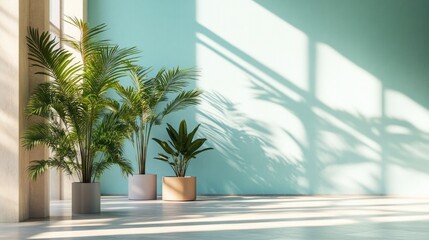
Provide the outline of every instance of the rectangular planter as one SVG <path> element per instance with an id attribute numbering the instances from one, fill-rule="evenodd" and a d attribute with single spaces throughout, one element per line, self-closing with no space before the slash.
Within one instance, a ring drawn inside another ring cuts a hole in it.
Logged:
<path id="1" fill-rule="evenodd" d="M 87 183 L 74 182 L 72 185 L 72 214 L 83 214 L 100 213 L 100 183 Z"/>
<path id="2" fill-rule="evenodd" d="M 157 196 L 157 175 L 155 174 L 137 174 L 128 177 L 128 198 L 131 200 L 156 200 Z"/>
<path id="3" fill-rule="evenodd" d="M 176 177 L 169 176 L 171 177 L 163 177 L 162 186 L 162 199 L 169 201 L 191 201 L 196 200 L 196 176 Z"/>

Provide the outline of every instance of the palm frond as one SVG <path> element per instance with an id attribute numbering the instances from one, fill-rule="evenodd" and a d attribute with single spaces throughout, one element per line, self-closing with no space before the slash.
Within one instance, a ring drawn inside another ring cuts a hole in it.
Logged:
<path id="1" fill-rule="evenodd" d="M 28 168 L 29 175 L 30 179 L 35 180 L 52 166 L 52 161 L 44 160 L 34 160 Z"/>
<path id="2" fill-rule="evenodd" d="M 29 175 L 32 180 L 36 180 L 39 176 L 45 173 L 50 168 L 55 168 L 67 174 L 67 175 L 71 175 L 74 173 L 74 169 L 77 167 L 73 161 L 55 158 L 56 157 L 52 157 L 47 160 L 33 160 L 28 168 Z"/>
<path id="3" fill-rule="evenodd" d="M 73 54 L 59 47 L 59 43 L 55 39 L 51 37 L 50 33 L 47 31 L 41 33 L 35 28 L 29 27 L 28 30 L 27 41 L 27 45 L 29 49 L 29 58 L 31 61 L 33 67 L 39 67 L 45 71 L 36 72 L 39 74 L 45 74 L 56 80 L 63 89 L 61 90 L 66 91 L 77 83 L 79 79 L 78 74 L 82 69 L 82 65 L 74 61 Z"/>
<path id="4" fill-rule="evenodd" d="M 196 80 L 198 75 L 196 70 L 192 68 L 181 69 L 177 67 L 169 70 L 161 69 L 155 77 L 156 89 L 159 92 L 158 95 L 165 95 L 165 93 L 174 92 L 179 92 L 183 90 L 183 88 L 187 87 L 189 83 L 189 80 Z"/>
<path id="5" fill-rule="evenodd" d="M 133 61 L 133 56 L 138 52 L 135 48 L 121 49 L 117 46 L 107 48 L 107 47 L 100 48 L 98 53 L 87 62 L 83 76 L 84 82 L 82 83 L 85 90 L 84 95 L 99 98 L 103 97 L 107 92 L 107 90 L 112 89 L 121 77 L 125 77 L 128 70 L 127 64 L 131 61 Z"/>
<path id="6" fill-rule="evenodd" d="M 196 105 L 200 102 L 199 98 L 202 93 L 202 91 L 198 90 L 192 90 L 188 91 L 185 91 L 181 92 L 172 100 L 166 105 L 162 112 L 158 115 L 160 119 L 173 112 L 181 110 L 187 107 L 192 105 Z"/>
<path id="7" fill-rule="evenodd" d="M 90 28 L 88 23 L 82 20 L 75 17 L 67 17 L 66 22 L 79 29 L 80 33 L 80 38 L 76 39 L 68 37 L 63 39 L 63 41 L 74 49 L 81 53 L 82 59 L 85 62 L 92 55 L 101 47 L 109 46 L 109 40 L 104 40 L 96 39 L 99 35 L 106 31 L 107 25 L 105 24 L 101 24 L 94 27 Z"/>
<path id="8" fill-rule="evenodd" d="M 24 134 L 23 142 L 23 146 L 29 149 L 31 149 L 38 145 L 46 145 L 52 148 L 54 148 L 59 144 L 58 139 L 64 139 L 66 134 L 63 128 L 58 125 L 47 122 L 40 122 L 42 123 L 37 123 L 30 126 Z"/>
<path id="9" fill-rule="evenodd" d="M 132 166 L 130 162 L 124 158 L 120 157 L 122 158 L 104 158 L 103 160 L 95 162 L 93 168 L 93 177 L 92 175 L 93 180 L 91 181 L 94 181 L 101 176 L 103 172 L 113 166 L 118 166 L 124 176 L 128 176 L 128 175 L 132 174 Z"/>

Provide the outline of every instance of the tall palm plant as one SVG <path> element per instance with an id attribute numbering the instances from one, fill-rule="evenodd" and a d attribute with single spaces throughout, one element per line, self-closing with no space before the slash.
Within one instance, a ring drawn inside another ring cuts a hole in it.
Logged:
<path id="1" fill-rule="evenodd" d="M 117 90 L 124 102 L 123 107 L 128 113 L 128 122 L 131 127 L 132 131 L 129 137 L 136 152 L 139 174 L 145 174 L 146 170 L 147 154 L 151 131 L 153 126 L 161 123 L 164 117 L 171 113 L 185 108 L 191 105 L 196 105 L 199 101 L 199 97 L 202 92 L 196 89 L 186 90 L 190 80 L 195 80 L 197 77 L 197 70 L 190 68 L 184 69 L 176 68 L 168 70 L 164 69 L 159 70 L 156 75 L 152 77 L 148 77 L 149 69 L 134 65 L 130 67 L 132 85 L 128 87 L 117 84 Z"/>
<path id="2" fill-rule="evenodd" d="M 32 66 L 42 69 L 38 74 L 48 75 L 51 80 L 39 85 L 31 96 L 26 110 L 29 116 L 37 116 L 46 120 L 31 126 L 26 130 L 23 139 L 23 144 L 26 148 L 30 149 L 37 145 L 47 145 L 52 151 L 52 156 L 47 159 L 32 161 L 29 170 L 30 177 L 34 179 L 51 167 L 56 168 L 70 175 L 76 175 L 82 183 L 94 182 L 106 169 L 113 165 L 118 165 L 124 174 L 132 174 L 132 165 L 123 157 L 122 150 L 123 141 L 127 138 L 128 124 L 120 118 L 119 103 L 113 99 L 108 97 L 108 93 L 117 83 L 119 78 L 127 75 L 129 63 L 134 61 L 137 52 L 135 48 L 120 48 L 116 45 L 111 45 L 107 40 L 97 40 L 98 36 L 105 30 L 105 24 L 90 28 L 86 22 L 73 18 L 68 20 L 81 31 L 80 40 L 69 39 L 65 41 L 80 54 L 80 61 L 76 60 L 71 52 L 61 48 L 48 32 L 39 33 L 38 29 L 28 28 L 27 44 L 29 49 L 29 57 L 32 62 Z"/>

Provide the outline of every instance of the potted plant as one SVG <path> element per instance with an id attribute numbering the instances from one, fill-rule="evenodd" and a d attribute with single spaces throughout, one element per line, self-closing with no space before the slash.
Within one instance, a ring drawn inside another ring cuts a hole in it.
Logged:
<path id="1" fill-rule="evenodd" d="M 72 184 L 72 210 L 74 214 L 100 212 L 100 185 L 96 181 L 103 171 L 114 165 L 119 166 L 123 174 L 127 175 L 132 173 L 132 167 L 129 161 L 123 158 L 123 142 L 127 136 L 128 124 L 120 118 L 119 103 L 113 99 L 108 97 L 107 92 L 117 84 L 119 78 L 127 75 L 129 63 L 133 61 L 137 52 L 134 48 L 123 49 L 109 43 L 105 40 L 96 40 L 97 36 L 105 30 L 105 24 L 90 28 L 86 22 L 74 18 L 69 21 L 80 30 L 82 36 L 80 40 L 69 39 L 65 41 L 80 53 L 81 60 L 74 59 L 72 53 L 60 47 L 58 42 L 47 32 L 40 33 L 37 29 L 29 28 L 27 39 L 29 50 L 29 59 L 33 62 L 31 66 L 43 69 L 36 74 L 44 74 L 50 76 L 51 80 L 39 85 L 32 94 L 26 109 L 28 116 L 42 118 L 44 121 L 30 126 L 25 132 L 23 138 L 23 144 L 28 150 L 37 145 L 47 145 L 52 153 L 48 159 L 32 161 L 29 167 L 29 175 L 33 180 L 50 168 L 56 168 L 70 175 L 77 177 L 79 181 Z"/>
<path id="2" fill-rule="evenodd" d="M 157 174 L 147 174 L 146 170 L 147 154 L 151 131 L 153 126 L 161 123 L 162 119 L 169 114 L 182 109 L 188 106 L 197 104 L 201 93 L 199 90 L 185 90 L 190 80 L 195 80 L 197 76 L 195 69 L 184 69 L 176 68 L 168 70 L 164 69 L 159 70 L 154 77 L 148 77 L 149 69 L 138 66 L 130 66 L 132 85 L 128 87 L 117 84 L 117 90 L 123 101 L 122 109 L 129 114 L 125 115 L 131 129 L 129 137 L 134 149 L 138 166 L 138 173 L 128 177 L 128 193 L 129 199 L 138 200 L 157 199 Z M 167 96 L 172 96 L 171 101 Z M 161 105 L 165 106 L 162 109 Z"/>
<path id="3" fill-rule="evenodd" d="M 169 176 L 163 177 L 162 186 L 162 199 L 166 200 L 185 201 L 196 200 L 196 176 L 186 176 L 186 172 L 190 162 L 193 159 L 200 153 L 211 149 L 213 148 L 208 148 L 200 149 L 207 139 L 203 138 L 193 139 L 200 125 L 196 126 L 188 135 L 186 121 L 182 120 L 179 125 L 179 129 L 177 132 L 169 123 L 166 130 L 170 138 L 168 142 L 154 138 L 153 140 L 157 142 L 167 154 L 167 155 L 160 153 L 158 155 L 155 159 L 165 162 L 172 168 L 176 176 Z"/>

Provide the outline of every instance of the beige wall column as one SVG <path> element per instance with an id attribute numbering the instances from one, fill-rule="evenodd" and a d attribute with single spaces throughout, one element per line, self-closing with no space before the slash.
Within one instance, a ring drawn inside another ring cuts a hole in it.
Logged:
<path id="1" fill-rule="evenodd" d="M 29 218 L 35 218 L 45 217 L 49 216 L 50 209 L 49 192 L 49 170 L 47 173 L 40 177 L 35 181 L 30 181 L 30 191 Z M 39 29 L 39 31 L 49 31 L 49 0 L 30 0 L 29 17 L 29 25 Z M 48 80 L 46 76 L 33 74 L 41 69 L 29 68 L 29 93 L 31 94 L 38 84 Z M 39 146 L 29 152 L 29 160 L 46 159 L 49 155 L 48 148 L 43 146 Z M 33 118 L 29 120 L 29 124 L 42 120 Z M 25 171 L 23 174 L 27 174 Z"/>
<path id="2" fill-rule="evenodd" d="M 22 19 L 22 15 L 28 16 L 25 14 L 20 14 L 28 11 L 26 1 L 4 0 L 0 2 L 0 38 L 2 42 L 0 46 L 0 87 L 0 188 L 0 222 L 16 222 L 28 217 L 28 199 L 25 195 L 26 189 L 28 193 L 28 182 L 26 178 L 21 176 L 21 172 L 26 159 L 25 154 L 20 147 L 20 131 L 24 122 L 20 121 L 21 113 L 22 101 L 25 96 L 25 92 L 20 91 L 20 88 L 26 88 L 23 78 L 27 76 L 27 68 L 21 66 L 23 57 L 26 54 L 21 51 L 22 41 L 22 30 L 26 25 L 26 19 Z"/>
<path id="3" fill-rule="evenodd" d="M 30 81 L 44 81 L 30 77 L 27 57 L 26 36 L 27 28 L 30 22 L 36 26 L 43 28 L 43 21 L 46 21 L 46 16 L 48 9 L 48 0 L 1 0 L 0 5 L 0 38 L 3 42 L 0 46 L 0 88 L 0 203 L 0 222 L 16 222 L 24 220 L 30 217 L 43 217 L 49 215 L 49 202 L 45 195 L 50 190 L 45 177 L 40 178 L 38 182 L 30 185 L 27 170 L 30 154 L 32 159 L 45 156 L 46 151 L 39 149 L 31 153 L 22 148 L 20 139 L 27 124 L 27 119 L 23 113 L 28 100 L 29 89 L 35 85 Z"/>
<path id="4" fill-rule="evenodd" d="M 39 83 L 47 80 L 43 77 L 34 75 L 34 69 L 29 69 L 26 41 L 27 30 L 28 26 L 36 27 L 43 31 L 49 30 L 49 0 L 1 0 L 0 5 L 0 38 L 2 42 L 0 46 L 0 90 L 0 211 L 0 222 L 17 222 L 33 217 L 45 217 L 49 215 L 49 174 L 42 176 L 35 182 L 29 182 L 27 168 L 30 160 L 46 158 L 48 154 L 47 148 L 39 148 L 29 152 L 21 147 L 21 137 L 28 124 L 39 120 L 31 119 L 28 123 L 24 111 L 31 90 Z M 86 0 L 63 1 L 64 15 L 86 19 Z M 60 191 L 65 195 L 69 195 L 70 183 L 64 184 L 64 188 Z M 68 34 L 65 30 L 64 34 Z M 68 198 L 70 196 L 62 196 Z"/>

